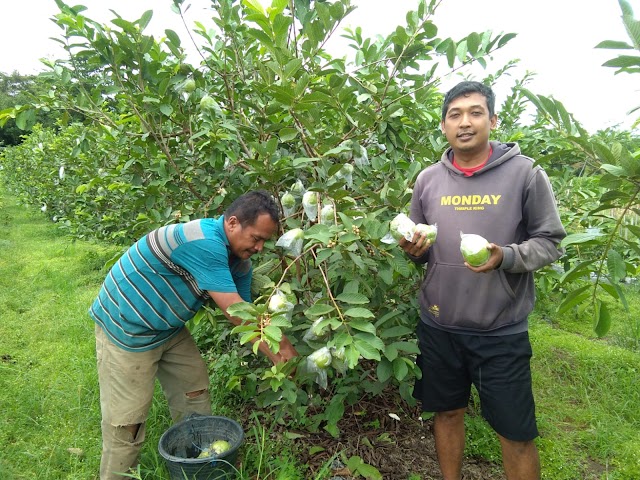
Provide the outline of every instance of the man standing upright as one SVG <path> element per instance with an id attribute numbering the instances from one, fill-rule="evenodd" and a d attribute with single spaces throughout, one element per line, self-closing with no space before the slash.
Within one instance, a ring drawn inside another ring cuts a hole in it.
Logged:
<path id="1" fill-rule="evenodd" d="M 483 416 L 496 432 L 501 443 L 505 473 L 509 480 L 539 480 L 540 462 L 534 439 L 538 436 L 530 369 L 531 347 L 528 334 L 528 317 L 535 303 L 534 271 L 558 259 L 562 253 L 558 246 L 566 234 L 560 220 L 554 195 L 547 174 L 529 158 L 521 154 L 518 144 L 489 141 L 490 131 L 496 127 L 495 96 L 490 88 L 478 82 L 465 81 L 455 86 L 446 94 L 443 105 L 441 127 L 450 145 L 439 162 L 424 169 L 416 179 L 409 215 L 415 223 L 438 224 L 437 240 L 432 246 L 424 235 L 416 233 L 411 242 L 401 239 L 400 246 L 414 262 L 428 264 L 419 294 L 420 318 L 417 329 L 420 351 L 417 361 L 423 376 L 415 385 L 414 396 L 421 401 L 423 411 L 434 412 L 434 431 L 438 461 L 445 480 L 460 480 L 465 439 L 464 416 L 473 383 L 478 391 Z M 464 261 L 460 251 L 460 233 L 478 234 L 488 239 L 489 260 L 475 268 Z"/>

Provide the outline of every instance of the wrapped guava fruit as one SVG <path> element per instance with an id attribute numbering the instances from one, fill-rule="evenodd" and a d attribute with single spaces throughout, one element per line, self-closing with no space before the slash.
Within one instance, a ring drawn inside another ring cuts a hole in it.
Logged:
<path id="1" fill-rule="evenodd" d="M 295 228 L 284 233 L 277 241 L 275 245 L 284 249 L 287 254 L 296 257 L 302 253 L 302 249 L 304 240 L 304 231 L 299 228 Z"/>
<path id="2" fill-rule="evenodd" d="M 334 223 L 335 219 L 335 210 L 333 204 L 329 204 L 322 207 L 320 215 L 320 222 L 324 224 L 329 224 Z"/>
<path id="3" fill-rule="evenodd" d="M 304 342 L 311 342 L 316 341 L 323 337 L 327 333 L 324 328 L 321 328 L 321 324 L 324 319 L 323 315 L 314 321 L 312 325 L 307 331 L 303 337 Z"/>
<path id="4" fill-rule="evenodd" d="M 390 233 L 393 238 L 397 241 L 404 237 L 408 241 L 412 240 L 415 224 L 406 214 L 400 212 L 390 223 Z"/>
<path id="5" fill-rule="evenodd" d="M 415 225 L 414 231 L 419 233 L 425 235 L 428 240 L 429 240 L 431 244 L 435 243 L 437 235 L 437 225 L 431 225 L 419 223 Z"/>
<path id="6" fill-rule="evenodd" d="M 289 192 L 287 192 L 282 195 L 281 199 L 281 203 L 283 208 L 283 213 L 285 217 L 288 217 L 294 213 L 296 205 L 296 200 L 293 194 Z"/>
<path id="7" fill-rule="evenodd" d="M 461 237 L 460 250 L 465 261 L 470 265 L 476 267 L 480 266 L 487 262 L 490 256 L 490 252 L 488 249 L 489 242 L 482 236 L 474 234 L 465 234 L 461 232 Z"/>
<path id="8" fill-rule="evenodd" d="M 274 313 L 287 311 L 287 305 L 288 301 L 286 295 L 279 290 L 277 290 L 275 294 L 270 297 L 268 308 L 269 312 Z"/>
<path id="9" fill-rule="evenodd" d="M 302 202 L 305 213 L 312 222 L 317 220 L 318 212 L 318 199 L 317 192 L 312 191 L 308 191 L 303 194 L 303 198 Z"/>
<path id="10" fill-rule="evenodd" d="M 354 169 L 353 165 L 349 164 L 350 163 L 345 163 L 341 168 L 334 176 L 338 179 L 343 179 L 348 187 L 352 187 L 353 183 L 353 173 Z"/>
<path id="11" fill-rule="evenodd" d="M 332 359 L 331 362 L 331 366 L 337 371 L 343 375 L 348 369 L 348 365 L 347 360 L 345 357 L 345 347 L 343 346 L 339 348 L 331 347 L 330 351 Z"/>
<path id="12" fill-rule="evenodd" d="M 300 179 L 297 179 L 291 187 L 290 191 L 293 195 L 297 197 L 301 197 L 305 191 L 305 187 Z"/>
<path id="13" fill-rule="evenodd" d="M 308 356 L 306 360 L 306 371 L 317 374 L 315 380 L 318 385 L 325 389 L 327 388 L 327 374 L 326 369 L 330 366 L 332 359 L 331 353 L 328 347 L 322 347 Z"/>

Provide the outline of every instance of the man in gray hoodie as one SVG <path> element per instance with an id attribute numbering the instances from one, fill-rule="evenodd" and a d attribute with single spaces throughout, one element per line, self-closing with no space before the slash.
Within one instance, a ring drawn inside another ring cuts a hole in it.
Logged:
<path id="1" fill-rule="evenodd" d="M 464 416 L 473 383 L 478 391 L 483 416 L 497 433 L 502 447 L 504 468 L 508 480 L 536 480 L 540 478 L 540 461 L 534 439 L 538 436 L 530 370 L 531 348 L 528 335 L 528 317 L 535 303 L 534 271 L 557 260 L 563 252 L 557 247 L 566 234 L 560 220 L 554 195 L 547 174 L 529 158 L 521 154 L 517 144 L 489 141 L 490 131 L 496 127 L 495 96 L 490 88 L 478 82 L 464 81 L 446 93 L 443 105 L 441 127 L 450 145 L 439 162 L 424 169 L 417 178 L 411 201 L 410 218 L 416 223 L 438 225 L 437 239 L 432 245 L 423 234 L 415 233 L 411 242 L 401 239 L 400 245 L 413 261 L 428 266 L 419 294 L 421 319 L 416 330 L 421 352 L 417 360 L 423 376 L 415 385 L 414 396 L 421 401 L 423 411 L 435 412 L 434 431 L 438 460 L 445 480 L 460 480 L 464 447 Z M 488 240 L 489 259 L 479 267 L 465 262 L 460 251 L 462 233 L 480 235 Z"/>

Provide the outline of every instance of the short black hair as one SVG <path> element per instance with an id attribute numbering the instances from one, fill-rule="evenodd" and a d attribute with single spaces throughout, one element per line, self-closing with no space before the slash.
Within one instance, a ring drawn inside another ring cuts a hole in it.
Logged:
<path id="1" fill-rule="evenodd" d="M 243 227 L 249 225 L 253 225 L 261 214 L 268 214 L 277 226 L 279 224 L 280 210 L 272 195 L 268 192 L 264 190 L 254 190 L 246 193 L 240 196 L 229 205 L 224 212 L 224 217 L 227 219 L 234 215 Z"/>
<path id="2" fill-rule="evenodd" d="M 468 95 L 472 93 L 479 93 L 485 97 L 490 117 L 493 117 L 495 113 L 495 95 L 492 89 L 488 86 L 476 81 L 463 81 L 455 86 L 446 93 L 443 104 L 442 111 L 442 120 L 444 120 L 451 102 L 459 97 Z"/>

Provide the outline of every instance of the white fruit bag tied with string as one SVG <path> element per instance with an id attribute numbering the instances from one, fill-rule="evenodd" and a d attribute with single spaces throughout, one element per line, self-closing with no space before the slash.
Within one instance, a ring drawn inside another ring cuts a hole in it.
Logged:
<path id="1" fill-rule="evenodd" d="M 315 382 L 324 389 L 326 389 L 328 384 L 327 379 L 327 374 L 326 369 L 331 365 L 332 359 L 331 353 L 328 347 L 322 347 L 308 356 L 306 360 L 306 372 L 315 373 Z"/>
<path id="2" fill-rule="evenodd" d="M 304 239 L 304 232 L 301 228 L 296 228 L 288 231 L 283 234 L 277 241 L 275 245 L 284 249 L 286 254 L 294 257 L 298 257 L 302 252 L 303 245 Z"/>
<path id="3" fill-rule="evenodd" d="M 317 192 L 312 191 L 308 191 L 303 194 L 303 198 L 302 202 L 305 213 L 310 220 L 310 221 L 314 222 L 317 220 L 318 212 L 318 201 Z"/>

